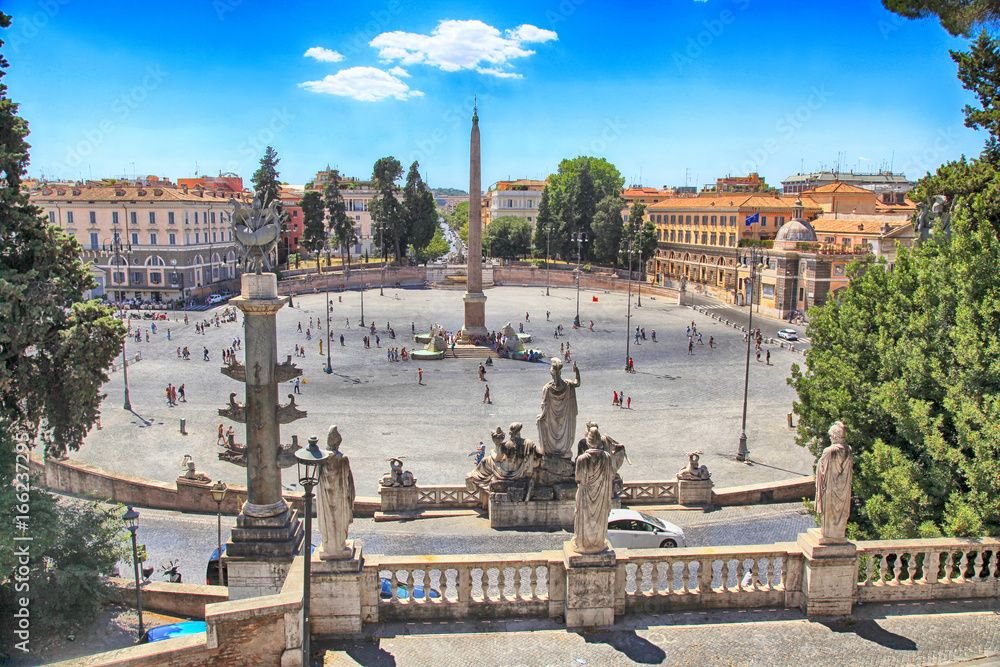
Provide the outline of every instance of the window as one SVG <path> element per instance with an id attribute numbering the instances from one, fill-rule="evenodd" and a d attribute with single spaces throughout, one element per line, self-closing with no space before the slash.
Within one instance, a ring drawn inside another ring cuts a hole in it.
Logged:
<path id="1" fill-rule="evenodd" d="M 134 283 L 141 284 L 143 281 L 143 273 L 140 271 L 132 271 L 132 282 Z"/>
<path id="2" fill-rule="evenodd" d="M 137 232 L 132 232 L 131 235 L 131 243 L 134 247 L 139 245 L 139 237 Z"/>
<path id="3" fill-rule="evenodd" d="M 781 227 L 785 222 L 785 216 L 776 216 L 775 221 L 775 223 L 777 227 Z"/>
<path id="4" fill-rule="evenodd" d="M 676 220 L 677 216 L 675 215 L 671 215 L 670 218 L 670 222 L 672 223 L 676 223 Z"/>
<path id="5" fill-rule="evenodd" d="M 847 248 L 851 247 L 851 240 L 848 236 L 843 239 L 843 245 L 846 249 Z"/>
<path id="6" fill-rule="evenodd" d="M 197 230 L 195 233 L 195 244 L 199 244 L 200 242 L 200 234 Z"/>
<path id="7" fill-rule="evenodd" d="M 56 214 L 53 210 L 48 212 L 49 223 L 52 224 L 56 224 Z"/>
<path id="8" fill-rule="evenodd" d="M 132 225 L 137 225 L 137 212 L 133 211 L 131 212 L 130 213 L 130 221 Z"/>
<path id="9" fill-rule="evenodd" d="M 845 275 L 845 268 L 843 264 L 834 264 L 833 269 L 834 276 L 841 277 Z"/>
<path id="10" fill-rule="evenodd" d="M 716 232 L 715 234 L 714 232 L 710 234 L 710 244 L 712 245 L 716 245 L 717 237 Z"/>
<path id="11" fill-rule="evenodd" d="M 199 222 L 199 213 L 200 212 L 196 211 L 194 213 L 194 223 L 197 225 Z"/>
<path id="12" fill-rule="evenodd" d="M 90 211 L 89 214 L 89 222 L 92 226 L 97 224 L 96 213 L 95 211 Z"/>
<path id="13" fill-rule="evenodd" d="M 97 232 L 92 232 L 89 234 L 90 238 L 90 247 L 93 251 L 99 248 L 99 240 Z"/>
<path id="14" fill-rule="evenodd" d="M 685 224 L 688 225 L 692 224 L 691 223 L 691 216 L 687 214 Z"/>
<path id="15" fill-rule="evenodd" d="M 729 224 L 732 228 L 736 226 L 736 216 L 734 215 L 729 217 Z"/>
<path id="16" fill-rule="evenodd" d="M 507 208 L 513 208 L 513 201 L 512 199 L 508 199 L 507 202 Z"/>
<path id="17" fill-rule="evenodd" d="M 800 287 L 799 286 L 798 295 L 798 301 L 802 301 L 804 297 L 804 288 Z"/>
<path id="18" fill-rule="evenodd" d="M 703 245 L 708 243 L 708 233 L 706 232 L 702 232 L 701 235 L 701 244 L 704 244 Z"/>
<path id="19" fill-rule="evenodd" d="M 212 233 L 212 243 L 217 242 L 217 232 L 213 230 Z"/>
<path id="20" fill-rule="evenodd" d="M 717 222 L 717 216 L 713 215 L 714 216 L 711 216 L 710 224 L 713 226 L 716 226 Z"/>
<path id="21" fill-rule="evenodd" d="M 117 211 L 112 211 L 112 224 L 116 225 L 119 224 L 119 215 Z"/>
<path id="22" fill-rule="evenodd" d="M 125 272 L 119 271 L 115 271 L 112 275 L 112 282 L 118 284 L 125 283 Z"/>
<path id="23" fill-rule="evenodd" d="M 150 224 L 155 224 L 156 220 L 155 211 L 150 211 L 148 214 Z"/>
<path id="24" fill-rule="evenodd" d="M 175 224 L 175 214 L 172 210 L 167 213 L 168 219 L 168 224 L 172 224 L 171 225 Z"/>
<path id="25" fill-rule="evenodd" d="M 213 224 L 213 226 L 216 222 L 216 215 L 214 211 L 212 211 L 211 214 L 211 224 Z"/>
<path id="26" fill-rule="evenodd" d="M 676 239 L 676 234 L 675 230 L 670 230 L 670 234 L 669 239 L 673 243 Z"/>
<path id="27" fill-rule="evenodd" d="M 729 234 L 729 241 L 728 245 L 731 247 L 735 247 L 736 243 L 736 239 L 735 234 Z"/>
<path id="28" fill-rule="evenodd" d="M 690 243 L 691 237 L 691 232 L 689 231 L 685 231 L 685 238 L 684 242 L 686 243 Z"/>
<path id="29" fill-rule="evenodd" d="M 149 275 L 149 281 L 151 284 L 158 285 L 161 283 L 162 278 L 162 274 L 159 272 L 151 272 Z"/>
<path id="30" fill-rule="evenodd" d="M 157 245 L 157 233 L 155 232 L 150 232 L 149 235 L 150 241 L 150 245 Z"/>
<path id="31" fill-rule="evenodd" d="M 171 232 L 168 236 L 168 241 L 169 245 L 176 245 L 176 234 Z"/>
<path id="32" fill-rule="evenodd" d="M 66 218 L 67 224 L 70 225 L 74 224 L 74 216 L 72 211 L 67 211 Z"/>
<path id="33" fill-rule="evenodd" d="M 834 244 L 835 242 L 835 237 L 830 236 L 826 236 L 825 238 L 824 236 L 824 242 L 830 244 Z"/>
<path id="34" fill-rule="evenodd" d="M 761 219 L 761 227 L 767 227 L 767 216 L 762 214 Z"/>

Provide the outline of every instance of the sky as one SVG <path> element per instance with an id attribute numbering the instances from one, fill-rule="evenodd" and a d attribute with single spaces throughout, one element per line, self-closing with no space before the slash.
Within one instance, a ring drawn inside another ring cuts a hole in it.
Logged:
<path id="1" fill-rule="evenodd" d="M 376 159 L 393 154 L 406 167 L 416 159 L 430 186 L 468 188 L 468 146 L 473 99 L 479 100 L 484 185 L 507 178 L 543 178 L 556 170 L 561 159 L 582 155 L 604 156 L 619 168 L 628 185 L 704 185 L 722 176 L 758 172 L 774 185 L 793 173 L 828 168 L 869 172 L 889 168 L 915 179 L 945 161 L 981 152 L 985 136 L 963 126 L 962 107 L 974 99 L 960 87 L 948 49 L 966 48 L 967 40 L 951 38 L 935 19 L 907 20 L 885 11 L 878 0 L 799 2 L 752 0 L 655 0 L 620 3 L 591 0 L 482 1 L 266 2 L 251 0 L 178 0 L 168 3 L 62 0 L 4 0 L 4 10 L 15 22 L 3 35 L 10 95 L 31 127 L 31 177 L 77 179 L 154 174 L 171 178 L 234 172 L 248 180 L 267 144 L 278 149 L 282 181 L 301 185 L 329 163 L 344 175 L 367 178 Z"/>

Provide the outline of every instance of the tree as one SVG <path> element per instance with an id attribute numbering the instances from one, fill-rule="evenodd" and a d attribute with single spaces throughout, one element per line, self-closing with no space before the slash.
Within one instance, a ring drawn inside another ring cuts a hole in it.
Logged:
<path id="1" fill-rule="evenodd" d="M 413 256 L 418 263 L 425 263 L 439 258 L 447 254 L 450 250 L 450 246 L 444 236 L 442 229 L 438 227 L 430 242 L 424 248 L 412 248 Z"/>
<path id="2" fill-rule="evenodd" d="M 372 183 L 376 192 L 369 205 L 372 221 L 376 228 L 376 242 L 384 259 L 387 253 L 389 242 L 394 246 L 396 262 L 400 263 L 402 258 L 405 220 L 403 206 L 396 197 L 397 181 L 402 175 L 401 163 L 395 158 L 390 156 L 378 159 L 373 166 Z"/>
<path id="3" fill-rule="evenodd" d="M 260 197 L 265 205 L 272 201 L 278 201 L 278 211 L 280 215 L 281 225 L 280 233 L 283 241 L 278 247 L 278 263 L 282 264 L 287 261 L 288 249 L 288 242 L 287 216 L 282 212 L 280 200 L 280 190 L 281 186 L 277 167 L 280 160 L 275 149 L 271 146 L 267 146 L 264 154 L 259 163 L 258 169 L 254 172 L 252 180 L 255 196 Z"/>
<path id="4" fill-rule="evenodd" d="M 624 181 L 616 167 L 603 158 L 581 156 L 571 159 L 565 159 L 560 162 L 557 173 L 549 176 L 546 187 L 548 206 L 555 224 L 551 236 L 553 252 L 565 258 L 576 257 L 576 244 L 572 239 L 574 234 L 582 232 L 591 237 L 591 227 L 598 202 L 606 197 L 620 195 Z"/>
<path id="5" fill-rule="evenodd" d="M 1000 249 L 1000 168 L 989 146 L 979 159 L 950 162 L 921 180 L 910 196 L 924 202 L 944 194 L 951 212 L 948 231 L 939 221 L 932 236 L 910 252 L 902 248 L 891 272 L 883 263 L 855 264 L 850 269 L 851 282 L 834 300 L 810 310 L 809 336 L 812 342 L 804 370 L 794 365 L 790 382 L 799 394 L 793 410 L 800 416 L 797 440 L 818 454 L 827 442 L 826 430 L 836 418 L 844 421 L 855 453 L 855 493 L 861 503 L 852 516 L 851 533 L 858 537 L 896 538 L 922 536 L 995 534 L 1000 528 L 1000 389 Z M 978 86 L 983 79 L 968 72 L 984 58 L 959 59 L 959 78 L 968 86 Z M 997 43 L 988 45 L 987 61 L 997 56 Z M 984 122 L 983 127 L 994 133 L 996 126 Z"/>
<path id="6" fill-rule="evenodd" d="M 484 246 L 489 248 L 492 256 L 513 260 L 520 256 L 528 255 L 531 250 L 531 223 L 522 218 L 514 216 L 501 216 L 491 221 L 487 228 L 484 238 Z"/>
<path id="7" fill-rule="evenodd" d="M 598 205 L 592 224 L 593 240 L 593 260 L 602 266 L 616 266 L 625 230 L 621 214 L 622 204 L 621 198 L 617 196 L 612 196 L 603 198 Z"/>
<path id="8" fill-rule="evenodd" d="M 324 207 L 322 197 L 318 191 L 307 191 L 299 204 L 303 211 L 303 234 L 300 245 L 304 246 L 308 251 L 316 254 L 317 273 L 321 273 L 321 251 L 326 244 L 326 227 L 324 219 Z"/>
<path id="9" fill-rule="evenodd" d="M 117 520 L 111 530 L 103 533 L 83 514 L 61 505 L 24 476 L 23 466 L 30 449 L 41 443 L 49 456 L 58 457 L 78 448 L 97 418 L 109 365 L 119 352 L 126 329 L 110 308 L 95 301 L 82 302 L 84 292 L 96 286 L 89 269 L 80 259 L 81 249 L 76 241 L 48 223 L 20 187 L 28 164 L 27 123 L 17 115 L 18 105 L 9 98 L 3 80 L 9 62 L 0 54 L 0 303 L 0 507 L 7 527 L 0 543 L 0 614 L 10 620 L 19 606 L 12 574 L 20 566 L 11 537 L 16 517 L 24 516 L 31 533 L 31 628 L 66 627 L 90 621 L 104 587 L 103 580 L 119 557 L 114 541 L 122 536 L 121 522 Z M 15 647 L 11 623 L 1 623 L 0 645 Z M 0 12 L 0 29 L 10 26 L 10 17 Z"/>
<path id="10" fill-rule="evenodd" d="M 654 254 L 658 244 L 658 240 L 655 226 L 651 220 L 644 220 L 645 214 L 645 205 L 639 202 L 634 202 L 630 210 L 628 223 L 623 241 L 625 247 L 630 241 L 636 254 L 639 270 L 644 273 L 646 263 Z"/>
<path id="11" fill-rule="evenodd" d="M 535 222 L 534 237 L 533 244 L 536 250 L 536 254 L 542 256 L 546 256 L 550 249 L 548 246 L 550 243 L 551 235 L 555 221 L 552 212 L 550 204 L 549 189 L 548 184 L 543 189 L 539 204 L 538 211 Z"/>
<path id="12" fill-rule="evenodd" d="M 438 229 L 438 213 L 432 192 L 427 187 L 420 175 L 418 162 L 414 160 L 409 169 L 403 194 L 403 206 L 405 218 L 405 236 L 415 249 L 423 249 L 429 244 Z"/>
<path id="13" fill-rule="evenodd" d="M 340 173 L 333 169 L 324 191 L 324 203 L 327 215 L 327 224 L 331 235 L 334 239 L 342 253 L 346 253 L 346 267 L 350 267 L 351 248 L 357 241 L 357 235 L 354 224 L 347 212 L 346 205 L 340 191 Z"/>
<path id="14" fill-rule="evenodd" d="M 976 26 L 995 24 L 1000 20 L 1000 6 L 993 0 L 883 0 L 883 5 L 889 10 L 908 18 L 923 18 L 933 15 L 938 17 L 943 27 L 953 36 L 969 35 Z"/>
<path id="15" fill-rule="evenodd" d="M 991 151 L 996 152 L 996 142 L 1000 132 L 1000 41 L 992 38 L 984 30 L 973 44 L 969 52 L 951 51 L 951 56 L 958 66 L 959 78 L 965 88 L 973 93 L 979 100 L 980 108 L 969 105 L 964 106 L 965 124 L 969 128 L 986 130 L 990 136 Z"/>

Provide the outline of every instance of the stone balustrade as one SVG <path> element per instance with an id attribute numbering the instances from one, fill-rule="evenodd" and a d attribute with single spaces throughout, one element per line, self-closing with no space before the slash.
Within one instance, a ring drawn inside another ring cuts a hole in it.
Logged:
<path id="1" fill-rule="evenodd" d="M 481 503 L 478 494 L 470 492 L 465 486 L 432 485 L 417 487 L 417 508 L 435 508 L 476 507 Z"/>
<path id="2" fill-rule="evenodd" d="M 1000 596 L 1000 538 L 938 538 L 904 541 L 857 541 L 857 601 L 862 602 L 873 602 L 993 597 Z"/>
<path id="3" fill-rule="evenodd" d="M 565 576 L 562 551 L 551 552 L 441 556 L 369 556 L 364 565 L 366 586 L 362 607 L 367 612 L 365 622 L 397 620 L 434 620 L 472 618 L 557 617 L 562 614 L 565 594 Z M 370 613 L 377 606 L 377 614 Z"/>
<path id="4" fill-rule="evenodd" d="M 798 607 L 801 588 L 803 556 L 793 543 L 780 543 L 773 545 L 643 550 L 620 550 L 616 566 L 616 614 L 658 612 L 697 608 Z"/>
<path id="5" fill-rule="evenodd" d="M 645 481 L 625 482 L 620 497 L 622 502 L 633 505 L 644 504 L 677 504 L 678 485 L 676 480 L 670 481 Z"/>

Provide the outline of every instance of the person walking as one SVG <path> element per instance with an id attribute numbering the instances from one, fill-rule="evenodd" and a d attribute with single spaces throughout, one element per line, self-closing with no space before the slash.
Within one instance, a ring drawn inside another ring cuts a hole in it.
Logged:
<path id="1" fill-rule="evenodd" d="M 692 341 L 689 336 L 688 347 L 688 353 L 689 355 L 693 355 L 693 341 Z"/>
<path id="2" fill-rule="evenodd" d="M 478 369 L 479 377 L 480 381 L 486 382 L 486 370 L 484 365 L 480 362 Z"/>
<path id="3" fill-rule="evenodd" d="M 225 445 L 224 426 L 222 423 L 219 423 L 217 431 L 217 445 Z"/>
<path id="4" fill-rule="evenodd" d="M 653 329 L 651 332 L 651 338 L 652 342 L 657 342 L 655 329 L 654 331 Z"/>
<path id="5" fill-rule="evenodd" d="M 293 390 L 295 394 L 301 394 L 300 385 L 300 378 L 295 378 L 294 383 Z"/>
<path id="6" fill-rule="evenodd" d="M 613 398 L 612 405 L 614 406 L 618 405 L 619 398 L 618 395 L 617 391 L 613 391 Z"/>
<path id="7" fill-rule="evenodd" d="M 418 375 L 418 383 L 419 385 L 423 385 L 423 371 L 422 367 L 418 367 L 417 371 Z"/>
<path id="8" fill-rule="evenodd" d="M 488 383 L 485 387 L 485 390 L 483 399 L 483 403 L 488 404 L 492 404 L 490 389 Z"/>
<path id="9" fill-rule="evenodd" d="M 168 384 L 165 389 L 166 400 L 168 406 L 172 406 L 173 405 L 171 399 L 171 387 L 169 383 Z"/>
<path id="10" fill-rule="evenodd" d="M 710 349 L 714 349 L 714 336 L 710 336 L 709 343 L 709 345 Z"/>
<path id="11" fill-rule="evenodd" d="M 183 402 L 187 402 L 186 400 L 185 385 L 183 384 L 178 388 L 177 392 L 181 401 Z"/>
<path id="12" fill-rule="evenodd" d="M 770 358 L 770 350 L 767 350 L 766 353 L 766 365 L 771 365 Z"/>
<path id="13" fill-rule="evenodd" d="M 549 321 L 550 319 L 550 311 L 546 310 L 546 321 Z"/>
<path id="14" fill-rule="evenodd" d="M 629 395 L 627 398 L 627 407 L 626 409 L 630 410 L 631 408 L 631 398 Z"/>
<path id="15" fill-rule="evenodd" d="M 340 342 L 341 346 L 345 346 L 345 339 L 343 334 L 340 334 Z"/>

